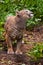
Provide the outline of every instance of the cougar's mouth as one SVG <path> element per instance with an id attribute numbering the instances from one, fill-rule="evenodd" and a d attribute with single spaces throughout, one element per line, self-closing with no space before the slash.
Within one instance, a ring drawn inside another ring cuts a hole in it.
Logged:
<path id="1" fill-rule="evenodd" d="M 33 17 L 34 15 L 32 11 L 30 14 L 26 14 L 30 17 Z"/>
<path id="2" fill-rule="evenodd" d="M 34 16 L 33 12 L 31 12 L 30 15 L 32 18 Z"/>

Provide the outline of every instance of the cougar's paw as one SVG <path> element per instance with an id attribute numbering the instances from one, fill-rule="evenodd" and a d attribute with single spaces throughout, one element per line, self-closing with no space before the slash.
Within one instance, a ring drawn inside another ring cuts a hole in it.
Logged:
<path id="1" fill-rule="evenodd" d="M 15 54 L 22 54 L 22 52 L 20 51 L 16 51 Z"/>
<path id="2" fill-rule="evenodd" d="M 7 54 L 14 54 L 14 53 L 13 49 L 8 49 Z"/>

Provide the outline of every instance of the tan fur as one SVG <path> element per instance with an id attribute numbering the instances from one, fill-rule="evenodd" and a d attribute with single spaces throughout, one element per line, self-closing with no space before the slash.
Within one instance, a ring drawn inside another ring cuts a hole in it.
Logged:
<path id="1" fill-rule="evenodd" d="M 18 53 L 22 54 L 21 50 L 20 52 L 21 43 L 23 35 L 23 31 L 25 28 L 26 20 L 32 17 L 28 16 L 32 13 L 28 10 L 22 10 L 20 11 L 17 13 L 16 12 L 16 16 L 11 16 L 7 17 L 7 18 L 6 22 L 4 26 L 5 30 L 5 35 L 4 33 L 6 41 L 8 49 L 8 54 L 13 54 L 14 52 L 12 46 L 12 40 L 18 39 L 17 40 L 18 44 L 17 42 L 17 48 L 16 53 Z M 26 11 L 27 11 L 27 12 L 26 13 Z"/>

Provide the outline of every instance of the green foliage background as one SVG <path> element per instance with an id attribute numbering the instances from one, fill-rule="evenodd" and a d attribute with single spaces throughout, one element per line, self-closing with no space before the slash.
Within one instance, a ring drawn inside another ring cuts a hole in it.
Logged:
<path id="1" fill-rule="evenodd" d="M 30 58 L 33 58 L 33 60 L 37 60 L 43 57 L 43 43 L 38 43 L 30 50 L 31 51 L 26 54 L 32 57 Z"/>
<path id="2" fill-rule="evenodd" d="M 38 21 L 42 21 L 43 19 L 43 0 L 0 0 L 0 39 L 2 36 L 2 32 L 4 31 L 3 27 L 4 21 L 5 23 L 6 16 L 11 15 L 15 15 L 15 11 L 18 10 L 24 9 L 25 8 L 33 11 L 34 13 L 34 18 L 28 21 L 26 25 L 28 29 L 29 27 L 30 29 L 36 25 L 39 25 L 41 23 Z"/>

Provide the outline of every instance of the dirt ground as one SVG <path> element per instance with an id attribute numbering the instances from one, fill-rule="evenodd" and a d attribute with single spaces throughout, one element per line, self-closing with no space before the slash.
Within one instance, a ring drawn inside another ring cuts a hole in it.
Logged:
<path id="1" fill-rule="evenodd" d="M 5 51 L 0 51 L 0 65 L 32 65 L 32 64 L 30 64 L 30 57 L 26 55 L 26 52 L 28 52 L 34 46 L 34 44 L 36 44 L 36 43 L 43 43 L 43 26 L 34 29 L 34 31 L 25 31 L 24 37 L 23 40 L 25 41 L 25 44 L 24 45 L 22 45 L 21 49 L 23 53 L 22 55 L 16 55 L 15 53 L 14 55 L 8 55 Z M 43 64 L 40 64 L 40 63 L 38 65 L 43 65 Z M 33 44 L 33 43 L 35 43 Z M 43 61 L 42 61 L 43 62 Z M 33 65 L 34 65 L 34 64 Z M 37 64 L 36 65 L 37 65 Z"/>

